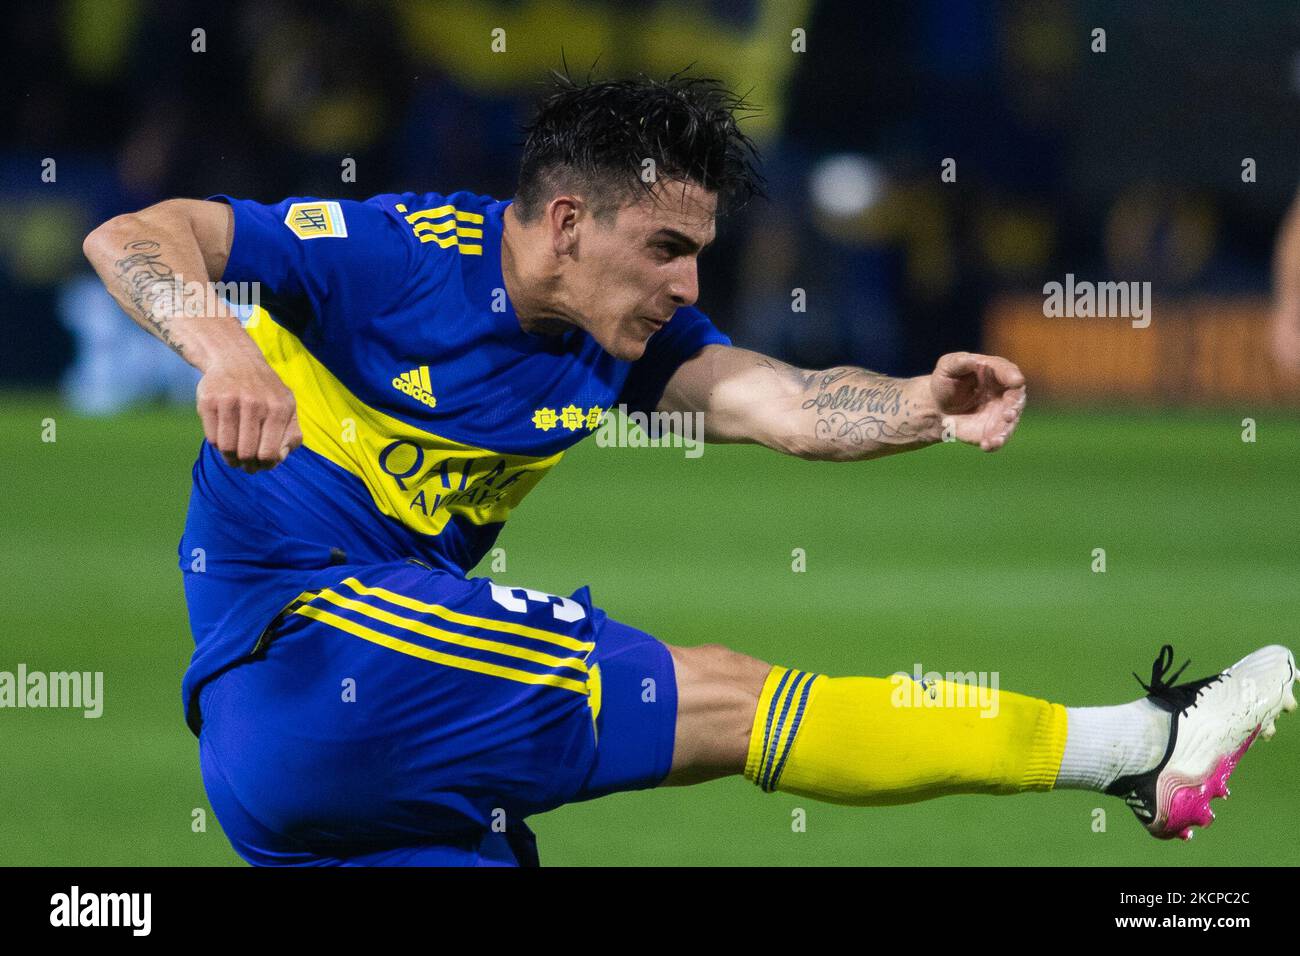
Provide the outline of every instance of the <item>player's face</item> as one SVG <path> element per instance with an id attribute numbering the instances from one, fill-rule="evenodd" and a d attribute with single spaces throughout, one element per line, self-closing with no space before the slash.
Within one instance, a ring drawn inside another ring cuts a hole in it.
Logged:
<path id="1" fill-rule="evenodd" d="M 613 221 L 588 219 L 579 240 L 570 290 L 581 324 L 608 353 L 629 362 L 642 357 L 648 339 L 671 319 L 677 308 L 694 304 L 699 294 L 697 263 L 699 252 L 714 238 L 717 196 L 694 184 L 666 180 L 656 185 L 654 192 L 620 209 Z"/>

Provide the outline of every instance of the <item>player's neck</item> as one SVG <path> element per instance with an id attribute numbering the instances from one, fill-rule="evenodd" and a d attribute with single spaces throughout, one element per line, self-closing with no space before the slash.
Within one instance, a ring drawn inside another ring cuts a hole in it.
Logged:
<path id="1" fill-rule="evenodd" d="M 545 335 L 562 334 L 576 325 L 565 313 L 562 307 L 562 280 L 558 270 L 547 267 L 543 247 L 529 234 L 530 230 L 517 219 L 513 203 L 504 213 L 501 252 L 501 268 L 507 295 L 524 332 Z"/>

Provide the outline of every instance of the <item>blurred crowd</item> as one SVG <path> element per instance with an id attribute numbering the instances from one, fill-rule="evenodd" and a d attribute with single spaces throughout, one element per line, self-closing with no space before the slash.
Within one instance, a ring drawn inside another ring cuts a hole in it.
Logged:
<path id="1" fill-rule="evenodd" d="M 1066 273 L 1154 281 L 1163 291 L 1267 292 L 1272 239 L 1300 175 L 1294 115 L 1300 83 L 1295 4 L 1107 3 L 1084 0 L 695 0 L 688 2 L 353 0 L 50 0 L 9 7 L 0 138 L 0 385 L 63 385 L 84 410 L 106 412 L 147 397 L 192 397 L 193 375 L 128 321 L 97 286 L 79 250 L 85 232 L 108 217 L 170 197 L 226 193 L 270 201 L 294 194 L 354 198 L 405 189 L 512 194 L 522 124 L 547 69 L 566 63 L 574 74 L 670 73 L 685 66 L 728 80 L 764 109 L 749 126 L 762 152 L 769 196 L 727 217 L 703 262 L 702 306 L 738 342 L 810 367 L 847 361 L 898 374 L 925 371 L 938 351 L 978 347 L 984 305 L 1001 290 L 1034 290 Z M 355 183 L 340 177 L 344 159 L 355 159 Z"/>

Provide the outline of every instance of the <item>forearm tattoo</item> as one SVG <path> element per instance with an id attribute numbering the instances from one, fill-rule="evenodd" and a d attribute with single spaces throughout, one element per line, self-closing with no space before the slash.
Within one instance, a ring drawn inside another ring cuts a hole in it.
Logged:
<path id="1" fill-rule="evenodd" d="M 839 367 L 817 372 L 805 372 L 780 362 L 781 367 L 764 358 L 759 364 L 792 378 L 799 386 L 803 397 L 800 403 L 804 425 L 817 444 L 837 453 L 855 450 L 866 452 L 884 445 L 899 445 L 921 440 L 924 429 L 920 411 L 904 393 L 903 381 L 861 368 Z"/>
<path id="2" fill-rule="evenodd" d="M 141 319 L 153 329 L 161 340 L 183 357 L 185 348 L 175 338 L 169 326 L 171 317 L 184 312 L 182 289 L 174 269 L 162 259 L 160 244 L 155 240 L 144 239 L 128 243 L 124 248 L 126 255 L 114 262 L 114 273 L 120 284 L 124 296 Z"/>

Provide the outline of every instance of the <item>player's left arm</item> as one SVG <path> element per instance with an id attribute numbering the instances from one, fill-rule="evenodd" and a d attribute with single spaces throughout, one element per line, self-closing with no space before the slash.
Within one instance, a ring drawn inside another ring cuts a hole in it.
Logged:
<path id="1" fill-rule="evenodd" d="M 946 431 L 955 439 L 992 452 L 1002 447 L 1014 432 L 1026 401 L 1025 377 L 1013 363 L 1000 357 L 961 352 L 942 355 L 932 374 L 900 379 L 852 366 L 806 371 L 750 350 L 710 343 L 681 365 L 668 381 L 658 408 L 667 412 L 701 412 L 707 441 L 727 443 L 752 442 L 804 459 L 846 461 L 867 459 L 926 446 L 943 440 Z"/>

